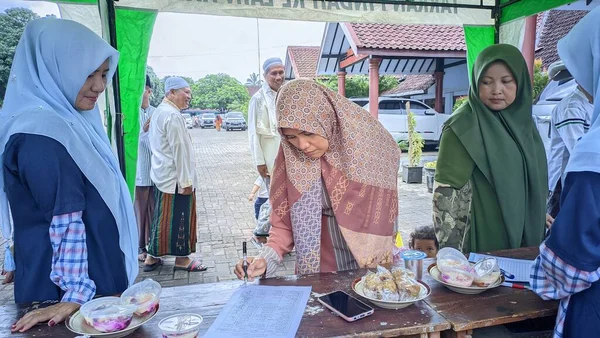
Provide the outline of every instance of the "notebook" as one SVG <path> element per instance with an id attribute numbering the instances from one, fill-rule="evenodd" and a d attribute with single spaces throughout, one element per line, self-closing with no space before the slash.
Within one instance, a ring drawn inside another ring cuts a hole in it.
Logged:
<path id="1" fill-rule="evenodd" d="M 470 253 L 468 259 L 472 262 L 477 262 L 485 258 L 491 257 L 496 259 L 500 268 L 504 270 L 508 274 L 514 275 L 514 278 L 509 278 L 505 275 L 506 281 L 511 282 L 529 282 L 532 268 L 534 261 L 532 260 L 527 260 L 508 258 L 487 255 L 474 253 Z"/>

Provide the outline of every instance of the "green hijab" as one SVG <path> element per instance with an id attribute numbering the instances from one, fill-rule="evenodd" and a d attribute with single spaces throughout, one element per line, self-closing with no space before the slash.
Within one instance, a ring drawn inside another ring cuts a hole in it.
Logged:
<path id="1" fill-rule="evenodd" d="M 440 182 L 453 181 L 452 175 L 459 175 L 461 170 L 472 170 L 473 174 L 470 179 L 474 188 L 471 215 L 475 215 L 471 224 L 471 248 L 478 250 L 505 249 L 539 245 L 543 240 L 545 228 L 545 207 L 548 190 L 547 182 L 547 165 L 543 143 L 532 118 L 532 86 L 526 63 L 520 51 L 512 45 L 492 45 L 482 51 L 474 64 L 468 102 L 455 112 L 447 122 L 445 127 L 452 130 L 460 143 L 455 146 L 441 145 L 449 154 L 444 158 L 452 158 L 452 149 L 460 149 L 462 145 L 472 160 L 469 167 L 461 168 L 461 163 L 443 163 L 436 173 L 436 179 Z M 479 98 L 479 81 L 490 65 L 501 60 L 512 73 L 517 82 L 517 92 L 515 101 L 503 111 L 491 111 Z M 493 215 L 501 215 L 501 217 L 488 217 Z"/>

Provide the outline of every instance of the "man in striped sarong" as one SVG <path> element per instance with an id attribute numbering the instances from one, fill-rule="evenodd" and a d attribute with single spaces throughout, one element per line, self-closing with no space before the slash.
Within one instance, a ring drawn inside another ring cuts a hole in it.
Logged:
<path id="1" fill-rule="evenodd" d="M 203 271 L 207 269 L 201 263 L 188 257 L 192 253 L 196 251 L 196 213 L 194 189 L 195 175 L 195 162 L 192 141 L 188 133 L 181 110 L 188 108 L 191 97 L 191 90 L 189 84 L 183 79 L 179 77 L 170 77 L 165 82 L 165 98 L 153 114 L 149 130 L 150 145 L 152 154 L 151 159 L 151 178 L 154 184 L 155 209 L 150 231 L 150 238 L 147 257 L 145 261 L 144 271 L 152 271 L 162 264 L 161 256 L 175 256 L 175 270 L 196 271 Z"/>
<path id="2" fill-rule="evenodd" d="M 147 254 L 147 247 L 150 234 L 150 226 L 154 210 L 154 196 L 153 185 L 150 177 L 151 161 L 151 153 L 148 136 L 151 117 L 155 109 L 150 103 L 150 98 L 152 94 L 152 84 L 148 75 L 146 75 L 146 83 L 139 115 L 140 129 L 138 148 L 138 155 L 136 173 L 136 181 L 134 206 L 138 227 L 139 239 L 138 260 L 145 261 Z"/>

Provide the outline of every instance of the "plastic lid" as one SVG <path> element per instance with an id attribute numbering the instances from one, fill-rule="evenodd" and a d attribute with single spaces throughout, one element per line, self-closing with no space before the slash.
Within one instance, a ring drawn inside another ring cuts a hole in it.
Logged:
<path id="1" fill-rule="evenodd" d="M 81 313 L 86 317 L 94 318 L 107 317 L 115 317 L 125 315 L 131 315 L 135 311 L 136 307 L 131 305 L 121 304 L 120 298 L 114 297 L 102 297 L 88 302 L 81 307 Z"/>
<path id="2" fill-rule="evenodd" d="M 428 256 L 425 253 L 417 250 L 410 250 L 403 252 L 401 255 L 403 259 L 408 260 L 417 260 L 424 259 Z"/>
<path id="3" fill-rule="evenodd" d="M 486 258 L 482 260 L 475 264 L 474 269 L 477 276 L 484 276 L 489 274 L 495 270 L 497 270 L 497 262 L 495 258 Z"/>
<path id="4" fill-rule="evenodd" d="M 201 316 L 194 314 L 177 314 L 165 318 L 158 323 L 160 330 L 166 333 L 175 333 L 186 332 L 191 331 L 199 327 L 203 319 Z"/>

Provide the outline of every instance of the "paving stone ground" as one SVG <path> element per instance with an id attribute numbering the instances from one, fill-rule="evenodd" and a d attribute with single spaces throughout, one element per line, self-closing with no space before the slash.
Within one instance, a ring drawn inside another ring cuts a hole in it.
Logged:
<path id="1" fill-rule="evenodd" d="M 167 258 L 163 266 L 154 271 L 146 273 L 140 268 L 138 280 L 151 278 L 161 283 L 163 287 L 215 282 L 236 279 L 232 271 L 242 253 L 242 242 L 250 239 L 255 225 L 253 203 L 246 199 L 258 174 L 251 163 L 248 147 L 247 133 L 238 131 L 227 132 L 223 130 L 219 132 L 213 129 L 191 129 L 190 133 L 193 140 L 197 164 L 196 168 L 199 184 L 197 190 L 198 242 L 194 256 L 202 260 L 209 269 L 205 272 L 197 272 L 173 271 L 174 258 Z M 403 184 L 399 178 L 400 231 L 406 244 L 410 233 L 416 226 L 431 224 L 431 203 L 432 195 L 428 193 L 425 184 Z M 278 271 L 278 275 L 294 274 L 294 257 L 293 253 L 284 257 L 283 265 Z M 13 285 L 0 285 L 0 305 L 13 301 Z M 425 153 L 424 160 L 435 160 L 435 153 Z M 257 249 L 248 244 L 248 255 L 257 254 Z"/>

